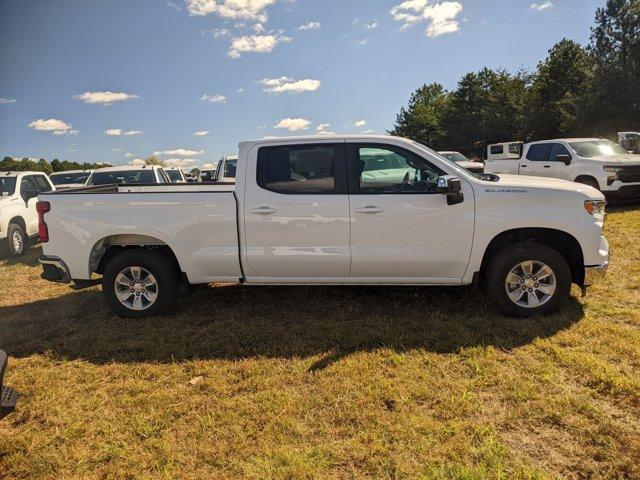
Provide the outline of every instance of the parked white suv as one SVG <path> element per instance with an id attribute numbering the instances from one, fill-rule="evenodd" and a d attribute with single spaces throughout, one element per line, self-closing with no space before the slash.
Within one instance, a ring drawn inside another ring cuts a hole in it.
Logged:
<path id="1" fill-rule="evenodd" d="M 38 236 L 38 215 L 36 209 L 37 198 L 38 194 L 51 191 L 55 188 L 45 173 L 41 172 L 0 172 L 0 244 L 7 254 L 12 257 L 21 256 L 28 246 L 29 238 Z"/>
<path id="2" fill-rule="evenodd" d="M 159 184 L 172 183 L 163 168 L 157 165 L 131 166 L 122 166 L 108 167 L 97 169 L 91 176 L 88 181 L 88 185 L 93 186 L 117 184 L 119 185 L 134 184 Z"/>
<path id="3" fill-rule="evenodd" d="M 600 190 L 609 199 L 640 199 L 640 157 L 628 153 L 618 145 L 608 140 L 593 138 L 575 139 L 561 139 L 535 142 L 527 144 L 521 159 L 489 160 L 485 161 L 485 172 L 514 174 L 558 178 L 588 185 Z"/>
<path id="4" fill-rule="evenodd" d="M 66 171 L 54 172 L 49 175 L 51 182 L 55 185 L 57 190 L 82 187 L 86 185 L 93 171 L 94 170 L 72 170 L 70 171 Z"/>

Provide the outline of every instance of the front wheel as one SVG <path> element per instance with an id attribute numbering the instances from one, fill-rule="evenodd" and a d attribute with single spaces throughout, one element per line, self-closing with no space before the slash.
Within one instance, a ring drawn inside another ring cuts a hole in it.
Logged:
<path id="1" fill-rule="evenodd" d="M 488 293 L 502 311 L 502 312 L 512 316 L 524 317 L 555 312 L 565 304 L 569 296 L 571 285 L 571 275 L 569 267 L 566 261 L 556 250 L 544 245 L 533 243 L 523 242 L 503 249 L 495 254 L 489 266 L 487 274 L 487 285 Z"/>
<path id="2" fill-rule="evenodd" d="M 21 226 L 12 222 L 8 227 L 7 232 L 7 249 L 10 257 L 19 257 L 24 254 L 28 246 L 28 238 Z"/>
<path id="3" fill-rule="evenodd" d="M 136 249 L 125 251 L 113 259 L 107 266 L 105 270 L 102 283 L 104 292 L 111 308 L 117 315 L 127 318 L 136 318 L 159 315 L 173 308 L 177 302 L 179 289 L 178 272 L 175 264 L 165 256 L 153 251 Z"/>

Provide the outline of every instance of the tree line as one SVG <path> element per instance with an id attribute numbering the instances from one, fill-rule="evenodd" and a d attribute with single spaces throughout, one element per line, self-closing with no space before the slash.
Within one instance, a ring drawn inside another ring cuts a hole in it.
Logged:
<path id="1" fill-rule="evenodd" d="M 605 6 L 597 9 L 589 43 L 586 47 L 566 37 L 551 48 L 546 59 L 540 62 L 534 72 L 521 70 L 514 73 L 503 69 L 484 69 L 464 75 L 458 83 L 456 90 L 448 91 L 439 83 L 425 84 L 412 93 L 407 108 L 403 107 L 397 117 L 394 127 L 389 133 L 410 138 L 438 150 L 453 149 L 472 155 L 481 156 L 486 144 L 516 140 L 529 141 L 572 136 L 604 137 L 614 140 L 618 131 L 640 131 L 640 0 L 608 0 Z"/>
<path id="2" fill-rule="evenodd" d="M 44 159 L 35 160 L 28 158 L 16 159 L 6 156 L 0 163 L 0 171 L 40 171 L 49 174 L 54 172 L 74 170 L 90 170 L 110 166 L 108 163 L 82 163 L 55 159 L 50 162 Z"/>

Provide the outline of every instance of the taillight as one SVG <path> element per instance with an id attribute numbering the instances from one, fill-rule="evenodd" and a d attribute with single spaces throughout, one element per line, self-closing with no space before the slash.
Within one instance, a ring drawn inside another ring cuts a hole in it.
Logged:
<path id="1" fill-rule="evenodd" d="M 44 214 L 51 211 L 50 202 L 46 201 L 38 201 L 36 204 L 36 209 L 38 216 L 38 229 L 40 241 L 43 243 L 45 243 L 49 241 L 48 227 L 44 219 Z"/>

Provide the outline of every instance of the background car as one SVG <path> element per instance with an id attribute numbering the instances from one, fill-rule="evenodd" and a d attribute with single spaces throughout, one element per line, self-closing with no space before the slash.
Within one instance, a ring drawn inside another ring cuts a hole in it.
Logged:
<path id="1" fill-rule="evenodd" d="M 186 175 L 180 167 L 169 167 L 164 169 L 172 184 L 173 183 L 187 183 Z"/>
<path id="2" fill-rule="evenodd" d="M 143 166 L 124 166 L 108 167 L 99 169 L 94 172 L 87 183 L 92 186 L 119 184 L 158 184 L 171 183 L 170 179 L 162 167 L 155 165 L 147 165 Z"/>
<path id="3" fill-rule="evenodd" d="M 460 152 L 452 151 L 440 151 L 438 153 L 449 160 L 454 162 L 463 168 L 474 173 L 481 174 L 484 170 L 484 165 L 481 163 L 472 161 Z"/>
<path id="4" fill-rule="evenodd" d="M 58 190 L 70 188 L 75 188 L 84 186 L 93 172 L 93 170 L 73 170 L 69 171 L 53 172 L 48 177 Z"/>

